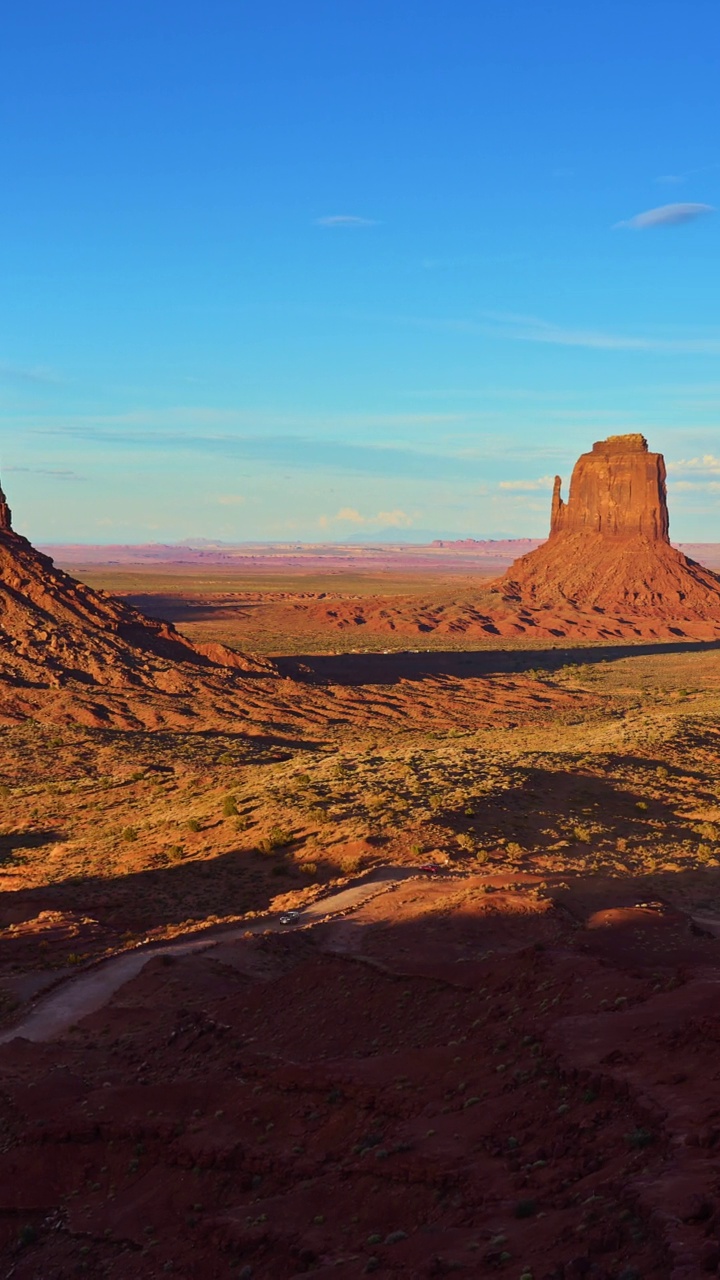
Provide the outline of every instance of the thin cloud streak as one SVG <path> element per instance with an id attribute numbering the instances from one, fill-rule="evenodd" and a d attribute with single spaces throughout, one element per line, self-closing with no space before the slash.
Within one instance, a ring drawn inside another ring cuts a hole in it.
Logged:
<path id="1" fill-rule="evenodd" d="M 641 335 L 630 335 L 591 330 L 567 328 L 536 317 L 497 313 L 484 313 L 492 323 L 483 325 L 476 322 L 443 322 L 449 327 L 486 336 L 507 338 L 511 340 L 610 351 L 640 351 L 685 354 L 720 354 L 720 337 L 664 338 Z"/>
<path id="2" fill-rule="evenodd" d="M 350 215 L 343 214 L 339 215 L 331 215 L 322 217 L 315 220 L 315 225 L 322 227 L 329 228 L 347 227 L 350 228 L 365 228 L 379 225 L 377 220 L 355 215 Z"/>
<path id="3" fill-rule="evenodd" d="M 62 385 L 64 380 L 54 371 L 44 366 L 35 366 L 27 367 L 4 361 L 0 361 L 0 380 L 40 385 L 57 386 Z"/>
<path id="4" fill-rule="evenodd" d="M 687 203 L 672 203 L 654 208 L 640 213 L 627 220 L 620 221 L 614 225 L 614 229 L 626 228 L 636 230 L 643 230 L 661 227 L 682 225 L 715 211 L 715 207 L 704 203 Z"/>
<path id="5" fill-rule="evenodd" d="M 65 469 L 43 468 L 37 468 L 26 466 L 17 466 L 7 465 L 2 468 L 3 472 L 22 473 L 45 476 L 64 481 L 70 480 L 75 481 L 83 481 L 88 478 L 72 470 Z"/>
<path id="6" fill-rule="evenodd" d="M 33 435 L 72 438 L 100 446 L 143 449 L 149 453 L 170 451 L 175 454 L 185 451 L 267 465 L 271 467 L 318 473 L 335 471 L 367 475 L 401 477 L 429 482 L 438 478 L 456 481 L 465 479 L 474 466 L 479 472 L 487 466 L 487 457 L 478 457 L 475 462 L 466 456 L 389 445 L 351 444 L 341 440 L 282 435 L 262 436 L 255 435 L 203 434 L 172 432 L 150 434 L 128 429 L 102 430 L 93 424 L 58 427 L 33 428 Z"/>
<path id="7" fill-rule="evenodd" d="M 720 167 L 718 163 L 710 164 L 690 169 L 678 174 L 672 173 L 661 175 L 655 179 L 656 183 L 661 184 L 673 185 L 682 184 L 691 177 L 716 170 Z"/>

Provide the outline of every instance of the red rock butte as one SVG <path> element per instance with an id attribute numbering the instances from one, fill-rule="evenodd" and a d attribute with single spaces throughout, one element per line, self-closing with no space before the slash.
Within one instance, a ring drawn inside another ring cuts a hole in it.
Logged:
<path id="1" fill-rule="evenodd" d="M 592 452 L 581 456 L 575 466 L 571 481 L 569 500 L 566 505 L 561 496 L 561 478 L 556 475 L 553 493 L 550 536 L 579 533 L 606 539 L 625 539 L 639 536 L 669 544 L 669 522 L 666 495 L 666 472 L 663 455 L 649 452 L 647 442 L 641 434 L 610 437 L 593 445 Z"/>
<path id="2" fill-rule="evenodd" d="M 666 470 L 662 454 L 649 452 L 646 439 L 638 433 L 608 437 L 579 458 L 573 470 L 567 503 L 561 497 L 561 478 L 555 477 L 549 540 L 515 562 L 497 584 L 504 598 L 532 607 L 552 608 L 561 605 L 617 616 L 628 613 L 688 624 L 695 635 L 707 625 L 714 635 L 720 626 L 720 578 L 671 546 L 666 490 Z M 677 633 L 686 633 L 682 624 Z"/>

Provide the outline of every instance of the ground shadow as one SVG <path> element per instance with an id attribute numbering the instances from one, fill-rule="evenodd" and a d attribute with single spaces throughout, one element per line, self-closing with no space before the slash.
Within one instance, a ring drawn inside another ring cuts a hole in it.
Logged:
<path id="1" fill-rule="evenodd" d="M 44 831 L 18 831 L 0 835 L 0 865 L 10 863 L 14 860 L 17 852 L 22 849 L 34 849 L 60 842 L 67 838 L 64 833 L 54 830 L 46 830 Z"/>
<path id="2" fill-rule="evenodd" d="M 692 841 L 697 845 L 701 839 L 690 821 L 677 816 L 676 804 L 659 798 L 651 798 L 604 778 L 533 767 L 522 769 L 523 779 L 519 785 L 480 798 L 467 807 L 439 809 L 434 819 L 451 834 L 472 836 L 482 848 L 492 849 L 499 842 L 511 841 L 534 855 L 560 848 L 559 842 L 577 849 L 579 855 L 601 851 L 624 850 L 631 846 L 638 849 L 657 847 L 664 841 L 678 843 Z M 628 763 L 617 757 L 615 765 Z M 715 801 L 709 793 L 705 799 Z"/>
<path id="3" fill-rule="evenodd" d="M 519 674 L 534 671 L 552 672 L 569 665 L 613 662 L 623 659 L 683 653 L 700 653 L 720 650 L 720 641 L 680 641 L 651 643 L 594 645 L 573 647 L 520 649 L 497 648 L 478 650 L 372 653 L 308 655 L 274 658 L 274 662 L 281 676 L 312 684 L 367 685 L 392 685 L 404 680 L 420 680 L 434 677 L 475 678 L 496 674 Z"/>
<path id="4" fill-rule="evenodd" d="M 9 1275 L 20 1257 L 25 1274 L 54 1275 L 73 1266 L 92 1230 L 93 1256 L 108 1272 L 131 1238 L 137 1255 L 153 1240 L 148 1275 L 176 1269 L 179 1255 L 206 1273 L 312 1274 L 325 1256 L 352 1255 L 352 1276 L 384 1271 L 399 1276 L 503 1273 L 507 1239 L 541 1278 L 668 1276 L 671 1255 L 665 1246 L 682 1232 L 683 1253 L 697 1276 L 716 1241 L 716 984 L 691 980 L 719 963 L 720 941 L 692 934 L 682 916 L 637 904 L 648 891 L 635 877 L 621 877 L 565 910 L 562 885 L 548 882 L 544 900 L 527 881 L 517 888 L 498 875 L 441 915 L 392 912 L 393 896 L 386 899 L 386 927 L 365 931 L 351 916 L 343 924 L 364 938 L 363 951 L 333 952 L 327 930 L 254 939 L 208 953 L 155 959 L 89 1016 L 75 1005 L 75 1022 L 56 1044 L 15 1043 L 1 1051 L 8 1099 L 3 1120 L 8 1148 L 0 1220 L 0 1252 Z M 597 903 L 623 914 L 596 928 Z M 671 1197 L 679 1213 L 657 1212 L 658 1192 Z"/>
<path id="5" fill-rule="evenodd" d="M 263 601 L 253 601 L 218 599 L 208 598 L 195 602 L 181 595 L 177 597 L 151 594 L 133 594 L 125 597 L 125 601 L 149 617 L 170 623 L 216 621 L 226 617 L 236 620 L 241 619 L 243 615 L 249 615 L 262 606 Z"/>

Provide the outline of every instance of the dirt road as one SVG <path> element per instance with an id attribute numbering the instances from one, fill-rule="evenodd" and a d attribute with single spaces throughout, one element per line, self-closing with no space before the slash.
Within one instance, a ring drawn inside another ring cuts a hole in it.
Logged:
<path id="1" fill-rule="evenodd" d="M 281 924 L 279 916 L 269 916 L 208 934 L 197 935 L 160 945 L 150 944 L 112 958 L 66 981 L 42 998 L 17 1025 L 0 1032 L 0 1045 L 20 1037 L 36 1042 L 52 1040 L 60 1036 L 81 1019 L 103 1007 L 122 986 L 136 977 L 151 959 L 165 955 L 177 957 L 195 952 L 212 950 L 215 946 L 238 940 L 247 934 L 313 926 L 331 916 L 338 916 L 354 909 L 372 897 L 417 873 L 416 869 L 398 866 L 384 866 L 376 869 L 359 882 L 310 904 L 301 911 L 291 926 Z"/>

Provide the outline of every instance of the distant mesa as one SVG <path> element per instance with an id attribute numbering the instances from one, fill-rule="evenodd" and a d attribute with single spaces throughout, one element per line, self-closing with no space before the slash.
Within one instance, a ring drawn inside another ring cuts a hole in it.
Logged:
<path id="1" fill-rule="evenodd" d="M 504 597 L 532 607 L 554 607 L 565 604 L 615 615 L 628 609 L 649 617 L 720 622 L 720 578 L 670 545 L 664 456 L 650 452 L 642 434 L 615 435 L 594 444 L 591 452 L 583 454 L 574 466 L 567 503 L 561 496 L 561 478 L 556 476 L 552 499 L 550 536 L 542 546 L 515 561 L 496 586 Z"/>
<path id="2" fill-rule="evenodd" d="M 528 551 L 537 547 L 542 539 L 518 538 L 501 538 L 477 539 L 469 537 L 464 539 L 451 540 L 443 539 L 435 539 L 429 544 L 433 548 L 448 549 L 461 552 L 466 550 L 489 559 L 498 559 L 515 555 L 520 551 Z"/>

